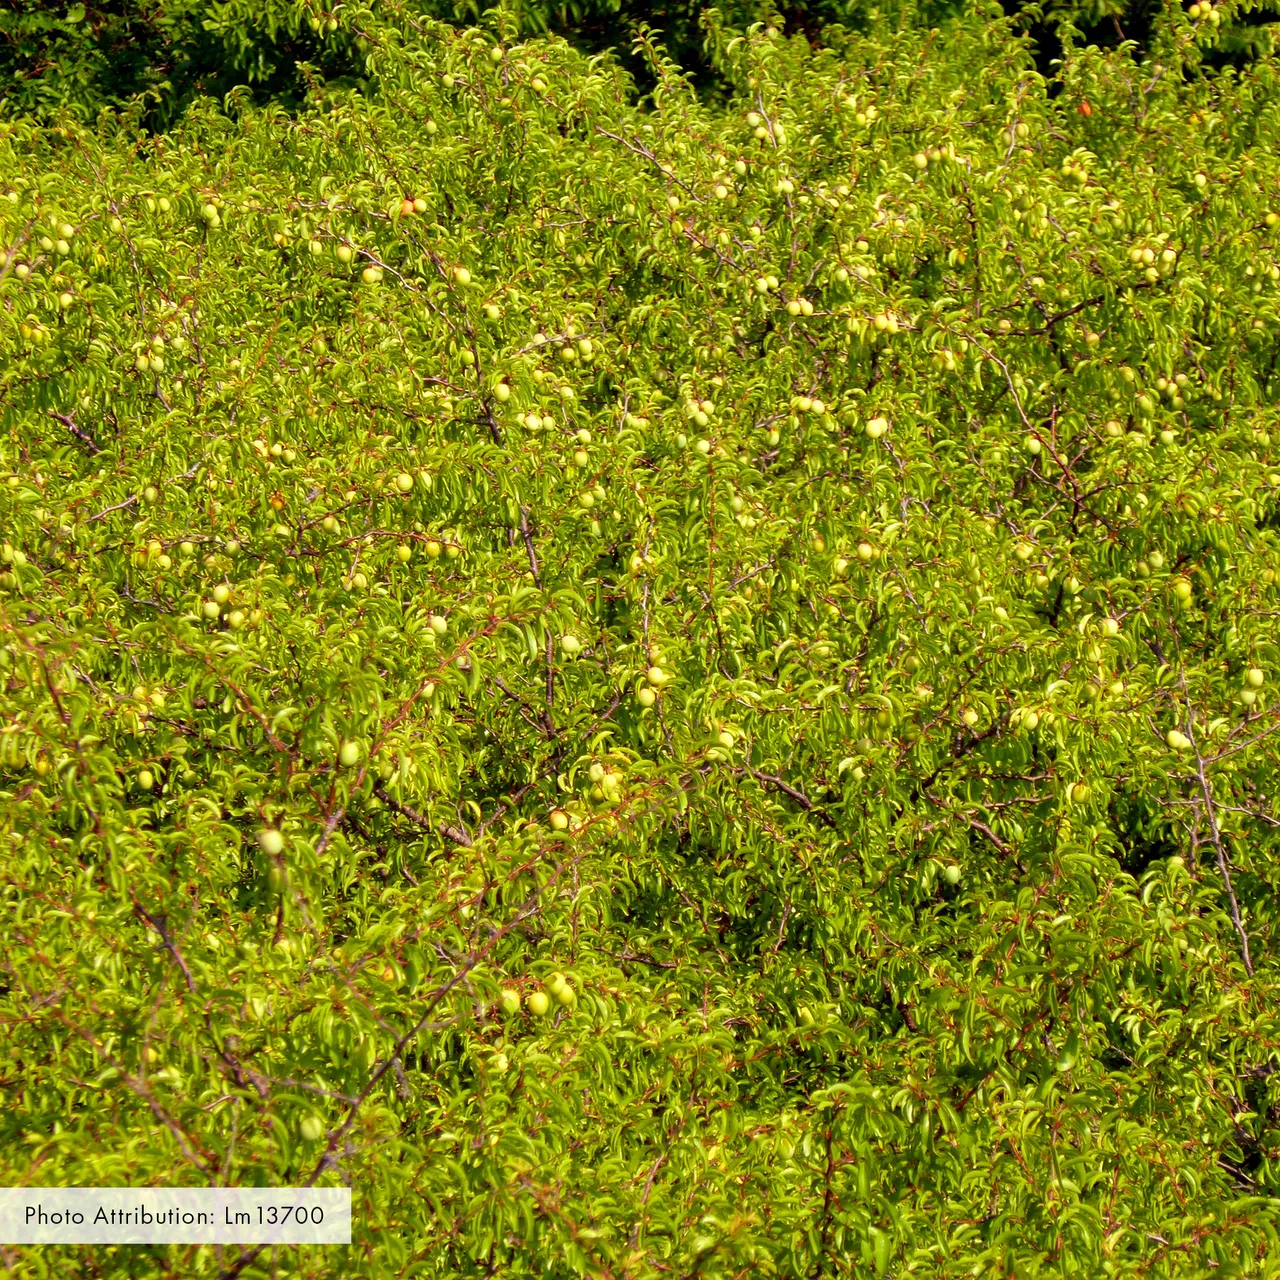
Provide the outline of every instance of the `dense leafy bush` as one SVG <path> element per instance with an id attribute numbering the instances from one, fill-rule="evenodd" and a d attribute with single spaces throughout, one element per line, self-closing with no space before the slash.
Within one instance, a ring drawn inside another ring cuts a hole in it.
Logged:
<path id="1" fill-rule="evenodd" d="M 376 97 L 336 93 L 299 113 L 197 104 L 168 136 L 9 120 L 0 137 L 0 513 L 2 972 L 3 1181 L 47 1184 L 351 1182 L 358 1242 L 349 1250 L 219 1259 L 172 1249 L 168 1274 L 615 1276 L 1264 1274 L 1277 1193 L 1277 591 L 1280 98 L 1271 60 L 1215 79 L 1194 72 L 1208 17 L 1182 17 L 1159 63 L 1095 49 L 1071 54 L 1051 90 L 999 17 L 888 37 L 831 30 L 824 50 L 765 31 L 711 34 L 735 101 L 724 113 L 701 104 L 660 50 L 641 44 L 659 88 L 641 113 L 619 69 L 548 38 L 517 45 L 428 23 L 367 29 Z M 101 1249 L 82 1255 L 84 1275 L 152 1275 L 154 1256 Z M 6 1257 L 12 1275 L 44 1275 L 61 1260 L 35 1253 Z"/>
<path id="2" fill-rule="evenodd" d="M 55 117 L 64 110 L 89 121 L 102 109 L 138 105 L 149 129 L 169 128 L 192 101 L 205 94 L 221 98 L 239 85 L 249 88 L 259 102 L 276 101 L 294 110 L 319 79 L 343 87 L 368 87 L 368 31 L 390 18 L 415 28 L 423 16 L 467 23 L 492 12 L 481 0 L 369 0 L 368 8 L 309 0 L 57 0 L 12 0 L 0 13 L 0 88 L 11 109 Z M 659 32 L 664 46 L 704 95 L 715 99 L 728 88 L 706 43 L 702 0 L 505 0 L 500 16 L 508 37 L 556 31 L 587 53 L 614 50 L 645 94 L 655 86 L 647 62 L 630 51 L 637 27 Z M 1056 0 L 1043 4 L 1004 0 L 1016 29 L 1032 37 L 1039 70 L 1050 75 L 1065 42 L 1109 45 L 1129 40 L 1159 56 L 1185 23 L 1181 6 L 1142 0 Z M 718 6 L 720 20 L 738 28 L 762 18 L 821 44 L 825 26 L 834 23 L 865 32 L 931 27 L 966 10 L 963 0 L 808 0 L 776 5 L 770 0 L 726 0 Z M 1207 8 L 1199 39 L 1212 60 L 1244 60 L 1274 51 L 1278 0 L 1238 0 Z"/>

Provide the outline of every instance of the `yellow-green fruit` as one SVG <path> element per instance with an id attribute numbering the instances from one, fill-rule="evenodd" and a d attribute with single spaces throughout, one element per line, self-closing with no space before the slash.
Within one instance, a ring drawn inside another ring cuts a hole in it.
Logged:
<path id="1" fill-rule="evenodd" d="M 650 685 L 657 687 L 665 683 L 668 677 L 666 673 L 661 667 L 654 665 L 649 668 L 646 674 L 646 677 Z"/>
<path id="2" fill-rule="evenodd" d="M 549 1011 L 550 1001 L 545 991 L 534 991 L 527 996 L 525 1003 L 529 1012 L 539 1017 L 543 1016 Z"/>
<path id="3" fill-rule="evenodd" d="M 321 1139 L 324 1133 L 324 1128 L 320 1119 L 313 1115 L 308 1115 L 301 1122 L 299 1128 L 300 1134 L 306 1141 L 315 1142 Z"/>
<path id="4" fill-rule="evenodd" d="M 1086 783 L 1078 782 L 1072 786 L 1070 793 L 1071 800 L 1076 803 L 1082 803 L 1088 798 L 1090 791 L 1089 787 Z"/>
<path id="5" fill-rule="evenodd" d="M 636 696 L 637 700 L 642 707 L 652 707 L 656 701 L 656 694 L 652 688 L 644 687 L 637 692 Z"/>
<path id="6" fill-rule="evenodd" d="M 150 791 L 154 785 L 154 776 L 149 770 L 143 769 L 138 774 L 137 778 L 138 786 L 145 791 Z"/>
<path id="7" fill-rule="evenodd" d="M 1192 745 L 1191 740 L 1179 730 L 1175 729 L 1170 729 L 1166 735 L 1166 741 L 1169 747 L 1175 750 L 1184 751 L 1190 749 Z"/>
<path id="8" fill-rule="evenodd" d="M 258 833 L 258 842 L 263 852 L 272 857 L 278 856 L 284 849 L 284 840 L 280 831 L 273 828 L 266 828 Z"/>
<path id="9" fill-rule="evenodd" d="M 962 718 L 964 722 L 968 727 L 972 727 L 977 724 L 979 717 L 978 713 L 972 709 L 966 709 L 962 714 Z"/>
<path id="10" fill-rule="evenodd" d="M 1248 670 L 1245 675 L 1246 683 L 1253 688 L 1259 688 L 1264 684 L 1265 678 L 1265 674 L 1261 668 L 1253 667 Z"/>
<path id="11" fill-rule="evenodd" d="M 502 1010 L 508 1016 L 516 1014 L 520 1007 L 520 994 L 515 988 L 507 988 L 502 991 L 499 1002 Z"/>
<path id="12" fill-rule="evenodd" d="M 549 821 L 552 828 L 557 831 L 562 831 L 566 830 L 569 824 L 569 819 L 567 813 L 560 809 L 556 809 L 551 812 L 549 816 Z"/>
<path id="13" fill-rule="evenodd" d="M 560 647 L 563 653 L 571 656 L 578 653 L 581 649 L 581 643 L 577 637 L 571 634 L 567 634 L 561 637 L 560 643 Z"/>
<path id="14" fill-rule="evenodd" d="M 403 472 L 396 476 L 395 483 L 396 487 L 401 493 L 406 493 L 412 490 L 414 483 L 413 475 Z"/>
<path id="15" fill-rule="evenodd" d="M 354 767 L 359 761 L 361 757 L 361 750 L 359 744 L 348 740 L 341 745 L 338 755 L 339 763 L 344 767 Z"/>
<path id="16" fill-rule="evenodd" d="M 412 548 L 406 544 L 402 544 L 397 547 L 396 555 L 398 560 L 403 563 L 408 562 L 412 557 Z"/>

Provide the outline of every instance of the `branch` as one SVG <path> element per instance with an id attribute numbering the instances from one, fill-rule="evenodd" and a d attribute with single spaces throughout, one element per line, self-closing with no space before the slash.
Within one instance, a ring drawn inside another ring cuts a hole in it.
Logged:
<path id="1" fill-rule="evenodd" d="M 1238 901 L 1232 884 L 1227 856 L 1216 817 L 1211 788 L 1205 772 L 1205 762 L 1196 745 L 1192 731 L 1195 714 L 1189 711 L 1187 728 L 1188 736 L 1192 738 L 1192 748 L 1196 755 L 1197 777 L 1203 797 L 1217 864 L 1228 900 L 1232 922 L 1239 939 L 1243 963 L 1247 974 L 1252 977 L 1254 972 L 1247 933 L 1243 925 Z"/>
<path id="2" fill-rule="evenodd" d="M 133 904 L 135 910 L 160 937 L 164 946 L 170 953 L 183 974 L 188 990 L 194 993 L 197 988 L 188 966 L 166 928 L 165 917 L 154 917 L 134 899 Z"/>
<path id="3" fill-rule="evenodd" d="M 469 833 L 460 825 L 455 827 L 443 822 L 435 825 L 425 816 L 391 796 L 380 783 L 375 783 L 373 789 L 376 796 L 391 809 L 403 816 L 425 831 L 433 831 L 445 837 L 461 847 L 472 847 L 473 840 Z"/>
<path id="4" fill-rule="evenodd" d="M 520 513 L 520 529 L 526 548 L 531 572 L 537 585 L 541 590 L 542 584 L 539 565 L 528 522 L 527 508 L 521 506 Z"/>
<path id="5" fill-rule="evenodd" d="M 76 424 L 72 415 L 59 413 L 50 409 L 48 412 L 50 417 L 63 424 L 75 437 L 88 447 L 92 455 L 96 455 L 102 452 L 101 448 L 91 436 Z"/>

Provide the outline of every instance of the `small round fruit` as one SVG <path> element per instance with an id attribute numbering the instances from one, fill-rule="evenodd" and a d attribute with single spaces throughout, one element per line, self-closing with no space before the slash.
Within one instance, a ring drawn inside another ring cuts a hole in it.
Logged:
<path id="1" fill-rule="evenodd" d="M 967 708 L 962 714 L 962 718 L 967 727 L 971 728 L 977 724 L 979 717 L 977 712 L 971 708 Z"/>
<path id="2" fill-rule="evenodd" d="M 1084 802 L 1088 798 L 1090 791 L 1088 784 L 1081 782 L 1077 782 L 1072 787 L 1070 793 L 1070 797 L 1073 802 L 1078 804 Z"/>
<path id="3" fill-rule="evenodd" d="M 646 708 L 651 707 L 656 703 L 656 693 L 652 688 L 646 687 L 642 687 L 636 694 L 637 701 L 641 706 Z"/>
<path id="4" fill-rule="evenodd" d="M 431 629 L 436 636 L 443 636 L 447 633 L 448 627 L 448 620 L 442 615 L 431 615 L 430 624 Z"/>
<path id="5" fill-rule="evenodd" d="M 1185 751 L 1190 749 L 1192 745 L 1191 741 L 1187 736 L 1177 729 L 1170 729 L 1166 735 L 1166 741 L 1169 747 L 1175 750 L 1181 751 Z"/>
<path id="6" fill-rule="evenodd" d="M 145 791 L 150 791 L 154 786 L 155 779 L 151 771 L 144 769 L 138 773 L 137 778 L 138 786 Z"/>
<path id="7" fill-rule="evenodd" d="M 943 875 L 947 884 L 953 887 L 958 884 L 961 878 L 961 869 L 958 865 L 950 864 L 944 870 Z"/>
<path id="8" fill-rule="evenodd" d="M 397 489 L 402 493 L 407 493 L 412 490 L 414 483 L 414 477 L 405 471 L 396 476 L 395 482 Z"/>
<path id="9" fill-rule="evenodd" d="M 857 554 L 860 560 L 866 562 L 872 560 L 874 553 L 874 549 L 872 545 L 865 541 L 861 541 L 857 547 Z"/>
<path id="10" fill-rule="evenodd" d="M 205 602 L 202 607 L 202 613 L 205 618 L 210 621 L 215 620 L 219 617 L 220 611 L 220 606 L 214 601 L 210 600 Z"/>
<path id="11" fill-rule="evenodd" d="M 378 284 L 383 279 L 381 269 L 375 266 L 368 266 L 362 270 L 361 277 L 362 281 L 368 285 Z"/>
<path id="12" fill-rule="evenodd" d="M 1245 673 L 1245 679 L 1247 684 L 1254 689 L 1261 688 L 1265 681 L 1265 672 L 1260 668 L 1256 667 L 1252 667 Z"/>
<path id="13" fill-rule="evenodd" d="M 339 763 L 344 767 L 350 768 L 358 764 L 361 757 L 361 750 L 358 743 L 351 741 L 346 741 L 341 746 L 338 753 Z"/>
<path id="14" fill-rule="evenodd" d="M 311 1142 L 319 1141 L 323 1137 L 324 1129 L 322 1121 L 314 1115 L 308 1115 L 300 1122 L 299 1131 L 304 1140 Z"/>
<path id="15" fill-rule="evenodd" d="M 277 857 L 284 849 L 284 840 L 282 834 L 279 830 L 272 828 L 265 828 L 258 833 L 258 843 L 263 852 L 272 857 Z"/>
<path id="16" fill-rule="evenodd" d="M 577 654 L 581 649 L 581 642 L 575 635 L 567 634 L 560 638 L 560 648 L 563 653 L 570 656 Z"/>
<path id="17" fill-rule="evenodd" d="M 453 276 L 455 281 L 460 285 L 464 286 L 470 284 L 471 280 L 471 274 L 467 268 L 460 266 L 453 269 Z"/>
<path id="18" fill-rule="evenodd" d="M 397 547 L 396 556 L 401 563 L 406 563 L 412 559 L 412 548 L 407 544 L 401 544 Z"/>
<path id="19" fill-rule="evenodd" d="M 519 1012 L 520 1005 L 520 994 L 515 988 L 505 988 L 501 993 L 499 1004 L 504 1014 L 512 1016 Z"/>
<path id="20" fill-rule="evenodd" d="M 511 387 L 506 383 L 499 383 L 494 389 L 494 396 L 500 402 L 505 402 L 509 400 L 511 393 Z"/>
<path id="21" fill-rule="evenodd" d="M 564 811 L 560 809 L 554 809 L 549 816 L 549 822 L 553 830 L 558 831 L 564 831 L 568 828 L 569 822 L 568 814 Z"/>
<path id="22" fill-rule="evenodd" d="M 550 1007 L 550 1002 L 546 992 L 539 990 L 531 993 L 526 997 L 525 1004 L 530 1013 L 538 1017 L 545 1016 Z"/>
<path id="23" fill-rule="evenodd" d="M 646 677 L 651 686 L 659 687 L 665 683 L 668 679 L 667 674 L 661 667 L 654 665 L 647 670 Z"/>

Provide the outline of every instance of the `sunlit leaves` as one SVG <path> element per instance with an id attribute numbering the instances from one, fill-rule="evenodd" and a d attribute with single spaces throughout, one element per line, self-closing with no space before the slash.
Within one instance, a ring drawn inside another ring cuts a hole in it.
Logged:
<path id="1" fill-rule="evenodd" d="M 14 122 L 0 140 L 15 199 L 0 201 L 4 246 L 0 585 L 6 1070 L 28 1090 L 6 1113 L 11 1177 L 109 1183 L 125 1150 L 147 1178 L 298 1181 L 327 1172 L 326 1143 L 368 1197 L 347 1270 L 386 1271 L 377 1251 L 396 1225 L 400 1264 L 442 1277 L 474 1270 L 710 1273 L 1176 1271 L 1184 1256 L 1258 1269 L 1269 1219 L 1246 1195 L 1273 1191 L 1275 627 L 1274 155 L 1248 139 L 1276 125 L 1263 63 L 1236 82 L 1155 78 L 1135 106 L 1131 60 L 1088 53 L 1062 71 L 1087 83 L 1089 117 L 1047 93 L 1016 46 L 959 23 L 941 54 L 908 35 L 833 36 L 834 52 L 756 32 L 725 55 L 742 97 L 713 110 L 650 50 L 665 87 L 652 111 L 629 107 L 623 75 L 549 40 L 518 44 L 433 27 L 377 37 L 382 93 L 302 113 L 192 111 L 179 132 L 143 146 L 112 128 L 60 137 Z M 1191 113 L 1234 113 L 1231 132 L 1202 130 Z"/>

